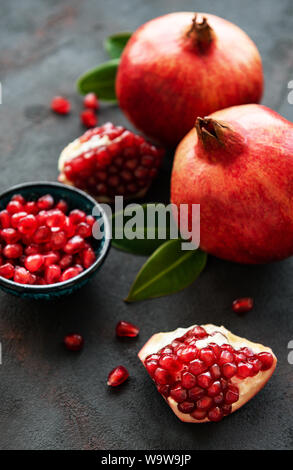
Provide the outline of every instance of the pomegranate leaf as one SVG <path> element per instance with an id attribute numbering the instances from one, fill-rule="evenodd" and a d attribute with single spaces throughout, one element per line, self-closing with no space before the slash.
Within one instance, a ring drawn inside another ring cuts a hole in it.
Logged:
<path id="1" fill-rule="evenodd" d="M 112 245 L 117 249 L 138 255 L 150 256 L 157 248 L 170 239 L 171 221 L 170 216 L 166 218 L 166 223 L 162 226 L 158 226 L 158 219 L 154 220 L 154 224 L 147 223 L 147 211 L 150 206 L 164 205 L 160 203 L 148 203 L 140 205 L 142 206 L 144 213 L 144 222 L 142 226 L 135 225 L 133 228 L 137 234 L 141 235 L 142 238 L 129 239 L 132 234 L 132 227 L 127 227 L 127 222 L 133 215 L 125 212 L 125 210 L 117 212 L 112 216 Z M 115 228 L 115 225 L 119 226 L 117 231 L 122 232 L 123 228 L 122 238 L 118 238 Z M 151 234 L 154 238 L 150 238 Z"/>
<path id="2" fill-rule="evenodd" d="M 112 59 L 119 58 L 121 55 L 123 50 L 126 45 L 132 34 L 133 33 L 127 32 L 122 32 L 115 34 L 108 37 L 104 42 L 104 47 L 107 52 Z"/>
<path id="3" fill-rule="evenodd" d="M 119 63 L 119 58 L 117 59 L 113 59 L 94 68 L 88 71 L 78 79 L 77 83 L 77 87 L 78 91 L 82 94 L 86 94 L 90 92 L 94 92 L 98 96 L 100 100 L 104 101 L 117 102 L 115 90 L 115 83 L 117 71 Z"/>
<path id="4" fill-rule="evenodd" d="M 163 296 L 175 293 L 185 288 L 195 281 L 206 265 L 207 255 L 201 249 L 185 251 L 181 250 L 182 239 L 168 240 L 153 253 L 140 270 L 135 280 L 125 301 L 130 302 Z"/>

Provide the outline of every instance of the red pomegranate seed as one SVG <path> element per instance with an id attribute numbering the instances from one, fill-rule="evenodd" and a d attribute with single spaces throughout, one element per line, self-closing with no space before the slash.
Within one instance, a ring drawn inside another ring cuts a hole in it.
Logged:
<path id="1" fill-rule="evenodd" d="M 23 267 L 16 267 L 14 271 L 14 275 L 13 280 L 18 283 L 23 284 L 31 284 L 31 276 L 29 272 Z"/>
<path id="2" fill-rule="evenodd" d="M 239 398 L 239 391 L 237 387 L 232 385 L 229 385 L 227 391 L 226 389 L 224 397 L 226 405 L 227 404 L 231 404 L 237 402 Z"/>
<path id="3" fill-rule="evenodd" d="M 10 222 L 12 227 L 15 228 L 17 228 L 20 220 L 21 219 L 28 215 L 28 213 L 24 211 L 20 211 L 22 212 L 18 212 L 12 215 L 11 218 Z"/>
<path id="4" fill-rule="evenodd" d="M 31 255 L 26 258 L 25 261 L 25 266 L 28 271 L 32 272 L 32 273 L 37 271 L 40 269 L 44 262 L 44 258 L 43 256 L 39 254 L 34 254 L 36 255 Z"/>
<path id="5" fill-rule="evenodd" d="M 50 241 L 52 248 L 57 250 L 59 249 L 63 249 L 67 241 L 67 239 L 66 235 L 64 231 L 59 231 L 51 234 L 51 239 Z"/>
<path id="6" fill-rule="evenodd" d="M 237 372 L 237 366 L 233 363 L 224 363 L 222 367 L 222 372 L 225 378 L 230 378 L 234 376 Z"/>
<path id="7" fill-rule="evenodd" d="M 237 313 L 244 313 L 249 311 L 252 310 L 254 303 L 253 298 L 248 297 L 246 298 L 240 298 L 233 301 L 232 306 L 233 311 Z"/>
<path id="8" fill-rule="evenodd" d="M 89 93 L 85 95 L 83 102 L 85 108 L 89 108 L 91 109 L 98 110 L 99 106 L 99 104 L 98 99 L 95 93 Z"/>
<path id="9" fill-rule="evenodd" d="M 200 359 L 205 362 L 207 366 L 209 366 L 215 363 L 216 359 L 216 357 L 213 351 L 208 348 L 202 348 L 199 355 Z"/>
<path id="10" fill-rule="evenodd" d="M 91 109 L 86 109 L 80 113 L 80 119 L 82 123 L 83 124 L 87 127 L 89 128 L 94 127 L 97 125 L 98 119 L 93 110 Z"/>
<path id="11" fill-rule="evenodd" d="M 73 262 L 73 256 L 71 255 L 65 255 L 60 259 L 59 264 L 59 265 L 61 268 L 63 270 L 71 266 Z"/>
<path id="12" fill-rule="evenodd" d="M 58 265 L 52 264 L 48 266 L 47 265 L 45 272 L 45 279 L 46 283 L 51 284 L 52 284 L 56 283 L 60 281 L 61 272 L 61 268 Z"/>
<path id="13" fill-rule="evenodd" d="M 49 252 L 43 256 L 44 262 L 44 266 L 47 267 L 53 264 L 59 263 L 58 262 L 60 258 L 60 255 L 54 252 Z"/>
<path id="14" fill-rule="evenodd" d="M 120 365 L 115 368 L 109 373 L 108 378 L 107 384 L 110 386 L 114 386 L 115 387 L 121 385 L 129 377 L 129 373 L 127 369 L 123 366 Z"/>
<path id="15" fill-rule="evenodd" d="M 182 401 L 184 402 L 180 403 L 177 405 L 179 410 L 180 411 L 185 414 L 190 414 L 195 408 L 195 403 L 190 401 Z"/>
<path id="16" fill-rule="evenodd" d="M 198 351 L 196 347 L 195 346 L 191 346 L 185 347 L 184 346 L 179 349 L 178 348 L 177 354 L 179 358 L 182 362 L 189 362 L 197 358 L 198 354 Z"/>
<path id="17" fill-rule="evenodd" d="M 70 112 L 71 106 L 69 100 L 61 96 L 56 96 L 52 99 L 51 104 L 51 109 L 55 112 L 59 114 L 67 114 Z"/>
<path id="18" fill-rule="evenodd" d="M 194 387 L 188 391 L 188 396 L 190 400 L 195 401 L 196 401 L 204 396 L 205 392 L 205 390 L 200 387 L 196 386 Z"/>
<path id="19" fill-rule="evenodd" d="M 96 256 L 92 248 L 86 248 L 82 253 L 82 263 L 85 269 L 89 268 L 95 261 L 96 260 Z"/>
<path id="20" fill-rule="evenodd" d="M 179 385 L 175 385 L 170 388 L 170 396 L 178 403 L 180 403 L 186 400 L 187 398 L 187 391 L 184 389 Z"/>
<path id="21" fill-rule="evenodd" d="M 213 364 L 210 368 L 210 370 L 209 368 L 211 374 L 214 380 L 215 379 L 219 379 L 221 376 L 221 370 L 218 364 Z"/>
<path id="22" fill-rule="evenodd" d="M 7 212 L 11 215 L 21 211 L 22 209 L 23 211 L 23 205 L 18 201 L 11 201 L 7 204 L 6 208 Z"/>
<path id="23" fill-rule="evenodd" d="M 220 421 L 223 417 L 223 413 L 220 407 L 215 407 L 208 411 L 208 417 L 210 421 L 216 422 Z"/>
<path id="24" fill-rule="evenodd" d="M 261 362 L 262 363 L 261 370 L 263 371 L 267 370 L 271 368 L 273 364 L 273 357 L 271 353 L 267 352 L 262 352 L 258 354 L 257 357 Z"/>
<path id="25" fill-rule="evenodd" d="M 83 249 L 85 245 L 84 239 L 77 235 L 70 239 L 69 239 L 64 247 L 64 249 L 65 253 L 69 254 L 73 254 L 77 253 Z"/>
<path id="26" fill-rule="evenodd" d="M 198 359 L 194 359 L 196 360 L 191 361 L 189 367 L 190 372 L 194 374 L 194 375 L 198 375 L 203 372 L 206 371 L 207 367 L 205 363 L 202 361 Z"/>
<path id="27" fill-rule="evenodd" d="M 17 243 L 15 244 L 7 244 L 3 250 L 3 254 L 6 258 L 10 258 L 14 259 L 18 258 L 22 255 L 23 251 L 22 245 L 21 245 Z"/>
<path id="28" fill-rule="evenodd" d="M 195 409 L 197 410 L 194 410 L 191 414 L 191 416 L 197 420 L 202 420 L 206 418 L 207 416 L 207 411 L 203 410 Z"/>
<path id="29" fill-rule="evenodd" d="M 2 210 L 0 213 L 0 222 L 2 229 L 11 227 L 10 226 L 10 215 L 7 210 Z"/>
<path id="30" fill-rule="evenodd" d="M 196 377 L 192 374 L 189 372 L 184 372 L 182 375 L 181 380 L 182 386 L 187 389 L 192 389 L 196 384 Z"/>
<path id="31" fill-rule="evenodd" d="M 0 276 L 4 277 L 5 278 L 9 279 L 13 278 L 14 274 L 14 266 L 10 263 L 6 263 L 0 266 Z"/>
<path id="32" fill-rule="evenodd" d="M 65 223 L 66 217 L 63 212 L 57 209 L 53 209 L 47 213 L 46 221 L 46 225 L 51 228 L 56 227 L 61 228 L 63 227 Z"/>
<path id="33" fill-rule="evenodd" d="M 39 210 L 47 210 L 51 209 L 54 205 L 54 201 L 53 197 L 49 194 L 45 194 L 47 195 L 42 196 L 38 199 L 37 204 Z"/>
<path id="34" fill-rule="evenodd" d="M 230 363 L 234 361 L 234 354 L 229 351 L 225 350 L 221 352 L 219 359 L 219 364 L 222 365 L 226 363 Z"/>
<path id="35" fill-rule="evenodd" d="M 221 391 L 221 385 L 220 381 L 215 381 L 212 385 L 211 384 L 207 390 L 207 392 L 208 396 L 213 397 L 217 396 Z"/>
<path id="36" fill-rule="evenodd" d="M 38 213 L 38 206 L 36 202 L 34 201 L 30 201 L 26 203 L 24 207 L 24 211 L 28 213 L 35 215 Z"/>
<path id="37" fill-rule="evenodd" d="M 21 204 L 24 205 L 26 202 L 25 198 L 20 194 L 16 194 L 12 196 L 11 200 L 13 201 L 17 201 Z"/>
<path id="38" fill-rule="evenodd" d="M 86 220 L 86 213 L 78 209 L 73 209 L 69 214 L 69 219 L 71 223 L 76 225 Z"/>
<path id="39" fill-rule="evenodd" d="M 62 199 L 56 204 L 56 209 L 60 210 L 61 211 L 65 214 L 68 212 L 68 205 L 66 201 Z"/>
<path id="40" fill-rule="evenodd" d="M 82 348 L 84 344 L 84 341 L 82 336 L 78 334 L 71 334 L 64 337 L 64 343 L 67 349 L 71 351 L 80 351 Z"/>
<path id="41" fill-rule="evenodd" d="M 169 384 L 173 382 L 172 376 L 169 371 L 166 370 L 158 367 L 155 372 L 154 374 L 154 378 L 157 384 L 162 385 L 164 385 Z"/>
<path id="42" fill-rule="evenodd" d="M 137 327 L 133 324 L 129 322 L 121 321 L 116 325 L 116 335 L 119 337 L 137 337 L 139 333 L 139 328 Z"/>
<path id="43" fill-rule="evenodd" d="M 159 366 L 171 372 L 175 372 L 181 369 L 181 364 L 179 360 L 177 359 L 175 355 L 169 354 L 166 354 L 162 355 L 159 361 Z"/>
<path id="44" fill-rule="evenodd" d="M 206 389 L 210 387 L 213 381 L 212 377 L 210 373 L 211 372 L 206 372 L 197 376 L 197 384 L 202 388 Z"/>
<path id="45" fill-rule="evenodd" d="M 32 214 L 30 214 L 20 219 L 17 227 L 20 232 L 25 235 L 28 234 L 33 234 L 35 231 L 37 227 L 37 222 L 36 217 Z"/>
<path id="46" fill-rule="evenodd" d="M 251 364 L 247 363 L 239 362 L 237 366 L 237 375 L 242 378 L 245 378 L 250 376 L 253 370 L 253 366 Z"/>
<path id="47" fill-rule="evenodd" d="M 7 243 L 16 243 L 20 238 L 21 237 L 18 231 L 17 231 L 13 228 L 6 228 L 1 231 L 1 236 L 5 241 Z"/>
<path id="48" fill-rule="evenodd" d="M 78 269 L 74 267 L 69 267 L 71 268 L 66 269 L 62 274 L 60 278 L 60 282 L 66 281 L 72 278 L 77 276 L 79 274 L 79 270 Z"/>
<path id="49" fill-rule="evenodd" d="M 213 403 L 213 399 L 212 398 L 208 396 L 204 396 L 198 400 L 196 404 L 198 409 L 201 410 L 208 410 L 212 407 Z"/>

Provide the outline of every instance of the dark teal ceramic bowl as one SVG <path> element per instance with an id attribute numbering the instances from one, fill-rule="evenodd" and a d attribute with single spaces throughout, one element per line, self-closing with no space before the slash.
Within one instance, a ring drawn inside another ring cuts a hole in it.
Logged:
<path id="1" fill-rule="evenodd" d="M 68 295 L 86 284 L 102 265 L 108 253 L 110 246 L 110 225 L 104 210 L 94 199 L 82 191 L 78 189 L 55 182 L 41 182 L 37 183 L 26 183 L 12 187 L 12 188 L 0 194 L 0 210 L 3 210 L 14 194 L 20 194 L 28 200 L 34 200 L 45 194 L 50 193 L 56 200 L 63 199 L 67 202 L 70 210 L 77 208 L 82 210 L 88 214 L 92 214 L 93 208 L 95 207 L 95 213 L 99 214 L 96 219 L 100 226 L 103 237 L 101 240 L 92 240 L 91 242 L 97 258 L 93 265 L 75 277 L 66 281 L 50 285 L 31 285 L 15 283 L 14 281 L 0 277 L 0 288 L 8 293 L 19 296 L 23 298 L 40 299 L 50 299 L 65 295 Z"/>

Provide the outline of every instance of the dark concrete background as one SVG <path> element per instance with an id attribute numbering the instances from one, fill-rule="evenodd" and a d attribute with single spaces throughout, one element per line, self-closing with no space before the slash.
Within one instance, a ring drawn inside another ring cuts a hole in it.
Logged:
<path id="1" fill-rule="evenodd" d="M 292 303 L 293 299 L 292 277 L 293 269 L 292 259 L 266 266 L 250 267 L 235 265 L 210 257 L 207 268 L 198 281 L 188 289 L 174 296 L 130 305 L 122 303 L 131 283 L 144 259 L 113 250 L 99 275 L 84 289 L 70 297 L 49 303 L 22 300 L 0 293 L 0 339 L 3 350 L 3 363 L 0 367 L 0 449 L 286 449 L 293 448 L 292 404 L 293 396 L 293 365 L 288 364 L 288 343 L 293 337 Z M 75 93 L 74 82 L 80 73 L 106 59 L 101 41 L 110 33 L 134 29 L 150 18 L 179 9 L 214 13 L 235 22 L 247 32 L 257 44 L 263 57 L 266 85 L 263 102 L 293 121 L 293 106 L 287 103 L 287 84 L 293 77 L 293 3 L 289 0 L 234 1 L 164 0 L 87 1 L 73 0 L 2 0 L 0 19 L 0 79 L 3 85 L 3 103 L 0 107 L 0 191 L 18 183 L 34 180 L 57 180 L 56 164 L 59 151 L 71 140 L 82 132 L 78 116 L 82 99 Z M 239 334 L 272 346 L 279 359 L 277 371 L 265 389 L 241 410 L 220 423 L 195 426 L 181 423 L 164 403 L 135 356 L 139 349 L 153 332 L 207 322 L 224 325 Z M 131 320 L 141 327 L 140 339 L 132 341 L 118 341 L 114 335 L 114 327 L 120 319 Z M 117 390 L 108 390 L 105 379 L 110 369 L 120 362 L 129 368 L 131 379 Z M 52 115 L 47 108 L 52 96 L 59 93 L 69 96 L 73 104 L 72 116 L 64 118 Z M 149 200 L 168 200 L 170 164 L 165 167 L 149 194 Z M 79 355 L 66 352 L 61 343 L 63 336 L 73 330 L 85 336 L 85 348 Z M 255 308 L 242 319 L 230 311 L 233 298 L 249 295 L 255 297 Z M 128 124 L 118 108 L 104 105 L 100 112 L 100 123 L 110 120 L 118 124 Z"/>

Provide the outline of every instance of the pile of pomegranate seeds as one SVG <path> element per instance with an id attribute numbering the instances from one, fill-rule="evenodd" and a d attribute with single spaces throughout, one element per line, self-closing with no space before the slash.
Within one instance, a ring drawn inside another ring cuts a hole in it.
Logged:
<path id="1" fill-rule="evenodd" d="M 92 227 L 95 221 L 93 217 L 78 209 L 73 210 L 67 214 L 68 208 L 66 201 L 60 200 L 56 203 L 50 194 L 45 195 L 34 201 L 27 201 L 19 194 L 15 194 L 7 205 L 5 209 L 0 212 L 0 276 L 10 279 L 22 284 L 45 285 L 65 281 L 76 276 L 94 263 L 96 256 L 94 251 L 88 240 L 92 234 Z"/>
<path id="2" fill-rule="evenodd" d="M 52 99 L 51 104 L 51 109 L 55 112 L 59 114 L 67 114 L 70 112 L 71 106 L 69 100 L 61 96 L 56 96 Z"/>
<path id="3" fill-rule="evenodd" d="M 252 310 L 254 303 L 253 298 L 252 298 L 246 297 L 248 298 L 240 298 L 233 301 L 232 306 L 233 311 L 237 313 L 244 313 L 249 311 Z"/>
<path id="4" fill-rule="evenodd" d="M 131 132 L 120 126 L 116 127 L 110 123 L 106 123 L 105 125 L 89 130 L 75 142 L 64 149 L 60 157 L 59 166 L 61 173 L 58 179 L 62 182 L 68 182 L 88 192 L 96 197 L 112 199 L 116 195 L 127 197 L 143 196 L 159 170 L 165 151 L 149 143 L 142 137 Z"/>
<path id="5" fill-rule="evenodd" d="M 139 328 L 132 324 L 133 323 L 122 321 L 120 321 L 116 326 L 116 335 L 119 337 L 137 337 L 139 333 Z"/>
<path id="6" fill-rule="evenodd" d="M 64 339 L 64 343 L 67 349 L 71 351 L 79 351 L 82 349 L 84 342 L 83 338 L 81 335 L 77 334 L 70 334 L 72 335 L 67 335 Z"/>
<path id="7" fill-rule="evenodd" d="M 273 364 L 273 356 L 268 351 L 256 354 L 246 346 L 236 351 L 230 344 L 219 345 L 215 342 L 200 341 L 209 336 L 203 327 L 197 326 L 190 330 L 180 338 L 176 338 L 173 342 L 154 354 L 147 356 L 144 363 L 147 370 L 157 386 L 158 391 L 166 398 L 171 397 L 177 402 L 178 409 L 183 413 L 189 414 L 195 419 L 200 421 L 207 418 L 211 421 L 219 421 L 225 416 L 232 412 L 232 404 L 237 402 L 239 398 L 239 390 L 237 384 L 230 381 L 234 377 L 240 380 L 257 375 L 261 371 L 270 369 Z"/>
<path id="8" fill-rule="evenodd" d="M 107 382 L 108 386 L 112 386 L 115 387 L 121 385 L 129 376 L 128 370 L 123 366 L 121 365 L 115 368 L 109 373 Z"/>

